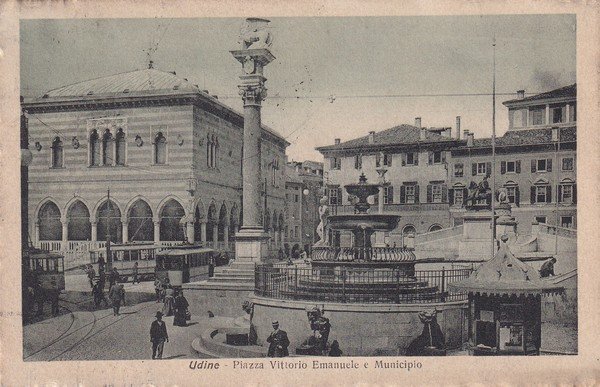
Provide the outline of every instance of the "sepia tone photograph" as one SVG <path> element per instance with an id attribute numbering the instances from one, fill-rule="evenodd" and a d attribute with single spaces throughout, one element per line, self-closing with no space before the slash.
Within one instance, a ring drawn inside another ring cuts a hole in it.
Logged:
<path id="1" fill-rule="evenodd" d="M 576 18 L 573 14 L 467 16 L 90 19 L 29 19 L 20 21 L 22 314 L 24 361 L 188 359 L 203 368 L 202 359 L 235 358 L 234 368 L 250 368 L 255 358 L 296 357 L 321 357 L 379 356 L 381 368 L 401 368 L 397 356 L 457 356 L 577 355 L 578 351 L 577 276 L 577 141 Z"/>

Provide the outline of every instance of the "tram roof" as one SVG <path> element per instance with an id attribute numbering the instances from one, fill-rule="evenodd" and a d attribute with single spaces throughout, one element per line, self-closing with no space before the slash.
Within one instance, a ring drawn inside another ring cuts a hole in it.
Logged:
<path id="1" fill-rule="evenodd" d="M 173 256 L 180 255 L 186 255 L 192 253 L 196 253 L 215 252 L 216 250 L 206 247 L 190 247 L 188 248 L 169 248 L 162 250 L 157 254 L 162 255 Z"/>
<path id="2" fill-rule="evenodd" d="M 157 249 L 163 247 L 152 243 L 143 244 L 141 243 L 139 244 L 127 244 L 119 245 L 111 244 L 110 248 L 112 252 L 113 251 L 124 251 L 131 250 L 148 249 L 152 248 L 153 249 Z M 96 248 L 88 250 L 95 253 L 100 252 L 106 252 L 106 246 L 101 248 Z"/>

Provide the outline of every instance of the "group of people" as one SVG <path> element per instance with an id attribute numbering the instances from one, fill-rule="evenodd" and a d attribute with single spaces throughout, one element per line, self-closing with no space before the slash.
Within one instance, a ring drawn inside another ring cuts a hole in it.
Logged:
<path id="1" fill-rule="evenodd" d="M 279 322 L 276 320 L 272 322 L 273 330 L 266 340 L 269 345 L 267 353 L 267 357 L 285 357 L 289 356 L 289 351 L 288 349 L 290 342 L 286 332 L 280 329 Z M 340 357 L 342 354 L 337 340 L 334 340 L 331 345 L 329 350 L 328 355 L 334 357 Z"/>
<path id="2" fill-rule="evenodd" d="M 188 309 L 189 304 L 181 289 L 174 288 L 167 277 L 163 280 L 156 278 L 154 284 L 156 296 L 156 302 L 158 303 L 163 302 L 162 316 L 174 316 L 174 321 L 173 325 L 178 326 L 187 326 L 187 322 L 191 317 Z"/>
<path id="3" fill-rule="evenodd" d="M 150 329 L 150 341 L 152 344 L 152 359 L 162 359 L 164 343 L 169 341 L 166 324 L 162 317 L 165 316 L 174 316 L 173 325 L 183 327 L 187 326 L 187 321 L 191 319 L 191 315 L 188 309 L 189 304 L 181 289 L 175 289 L 170 283 L 168 277 L 163 280 L 156 278 L 154 283 L 157 300 L 157 303 L 163 302 L 163 306 L 162 311 L 157 311 L 155 315 L 156 319 L 152 323 Z"/>
<path id="4" fill-rule="evenodd" d="M 23 309 L 23 320 L 25 324 L 31 321 L 35 318 L 43 318 L 44 302 L 49 301 L 51 305 L 51 311 L 53 318 L 59 315 L 59 297 L 60 291 L 57 289 L 44 289 L 39 277 L 40 272 L 36 270 L 32 270 L 24 265 L 22 269 L 23 283 L 22 289 Z M 34 305 L 36 309 L 34 313 Z"/>
<path id="5" fill-rule="evenodd" d="M 118 282 L 120 275 L 116 267 L 109 271 L 108 275 L 105 275 L 104 271 L 105 265 L 99 259 L 99 272 L 97 277 L 94 269 L 92 265 L 87 265 L 85 270 L 89 280 L 90 285 L 92 289 L 93 300 L 95 308 L 99 308 L 102 302 L 105 306 L 109 306 L 109 300 L 113 310 L 113 315 L 116 316 L 120 315 L 120 309 L 121 305 L 125 305 L 125 294 L 124 285 Z M 108 280 L 108 300 L 104 293 L 107 278 Z"/>

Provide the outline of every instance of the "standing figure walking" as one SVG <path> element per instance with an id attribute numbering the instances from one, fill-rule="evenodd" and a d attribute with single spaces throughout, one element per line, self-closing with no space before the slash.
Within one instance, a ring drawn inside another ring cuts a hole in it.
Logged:
<path id="1" fill-rule="evenodd" d="M 120 286 L 112 286 L 112 288 L 110 288 L 109 295 L 109 299 L 111 300 L 113 309 L 114 316 L 118 316 L 122 300 L 123 300 L 124 296 L 124 289 Z"/>
<path id="2" fill-rule="evenodd" d="M 94 304 L 97 309 L 99 307 L 101 302 L 104 301 L 105 305 L 108 306 L 108 302 L 105 296 L 104 291 L 104 283 L 101 281 L 99 281 L 94 284 L 92 291 L 94 298 Z"/>
<path id="3" fill-rule="evenodd" d="M 163 315 L 168 316 L 172 316 L 174 311 L 174 290 L 172 286 L 168 285 L 165 290 L 164 299 L 163 311 Z"/>
<path id="4" fill-rule="evenodd" d="M 182 291 L 180 289 L 176 294 L 174 302 L 174 319 L 173 326 L 180 326 L 184 327 L 187 326 L 186 317 L 188 310 L 189 304 L 187 300 L 184 296 Z"/>
<path id="5" fill-rule="evenodd" d="M 163 313 L 157 310 L 156 315 L 156 320 L 152 322 L 150 330 L 150 340 L 152 343 L 152 359 L 161 359 L 163 351 L 164 343 L 169 341 L 166 324 L 162 319 Z"/>
<path id="6" fill-rule="evenodd" d="M 113 267 L 112 271 L 110 271 L 109 276 L 109 292 L 118 280 L 119 278 L 119 274 L 116 267 Z"/>
<path id="7" fill-rule="evenodd" d="M 162 285 L 162 281 L 157 277 L 154 282 L 154 286 L 156 295 L 156 301 L 158 304 L 161 300 Z"/>
<path id="8" fill-rule="evenodd" d="M 278 321 L 273 321 L 272 326 L 274 330 L 266 340 L 269 344 L 268 353 L 267 357 L 285 357 L 289 356 L 288 347 L 290 343 L 286 332 L 279 329 L 279 325 Z"/>
<path id="9" fill-rule="evenodd" d="M 138 285 L 140 282 L 138 278 L 139 270 L 138 266 L 138 262 L 135 262 L 133 267 L 133 271 L 132 274 L 133 278 L 132 282 L 134 285 L 137 281 Z"/>

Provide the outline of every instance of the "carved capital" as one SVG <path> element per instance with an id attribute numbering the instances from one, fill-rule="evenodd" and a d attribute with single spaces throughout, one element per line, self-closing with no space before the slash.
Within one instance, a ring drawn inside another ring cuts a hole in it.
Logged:
<path id="1" fill-rule="evenodd" d="M 245 105 L 260 105 L 262 101 L 266 98 L 267 94 L 267 90 L 263 83 L 252 85 L 239 85 L 239 93 L 243 100 Z"/>

